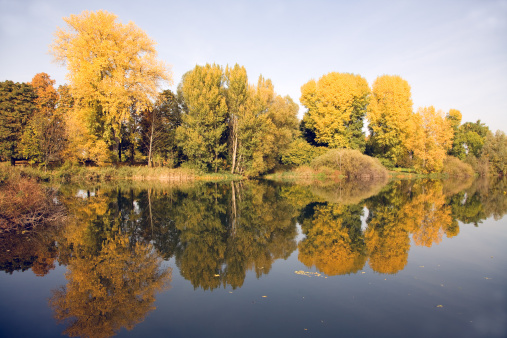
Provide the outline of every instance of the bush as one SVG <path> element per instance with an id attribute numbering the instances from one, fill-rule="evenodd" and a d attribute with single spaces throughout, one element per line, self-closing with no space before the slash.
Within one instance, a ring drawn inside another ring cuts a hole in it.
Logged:
<path id="1" fill-rule="evenodd" d="M 447 156 L 444 160 L 442 173 L 447 175 L 450 177 L 462 177 L 464 178 L 474 176 L 474 171 L 471 165 L 463 162 L 457 158 L 452 156 Z"/>
<path id="2" fill-rule="evenodd" d="M 322 147 L 314 147 L 304 140 L 300 138 L 298 138 L 291 143 L 286 151 L 282 155 L 282 163 L 286 165 L 296 166 L 307 165 L 315 158 L 325 153 L 327 149 Z"/>
<path id="3" fill-rule="evenodd" d="M 388 170 L 382 165 L 378 159 L 365 155 L 357 150 L 343 149 L 333 149 L 328 151 L 324 154 L 316 158 L 311 162 L 311 166 L 314 168 L 328 167 L 340 171 L 342 174 L 350 179 L 366 179 L 383 178 L 388 176 Z"/>
<path id="4" fill-rule="evenodd" d="M 35 179 L 21 176 L 15 178 L 11 177 L 2 185 L 0 192 L 0 233 L 15 230 L 19 228 L 33 228 L 44 223 L 54 222 L 60 220 L 64 217 L 64 213 L 63 206 L 55 202 L 56 192 L 37 183 Z"/>

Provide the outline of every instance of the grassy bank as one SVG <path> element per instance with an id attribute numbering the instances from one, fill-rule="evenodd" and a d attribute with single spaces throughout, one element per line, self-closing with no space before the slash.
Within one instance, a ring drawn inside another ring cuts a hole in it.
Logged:
<path id="1" fill-rule="evenodd" d="M 223 181 L 240 180 L 244 178 L 239 175 L 232 175 L 229 173 L 203 173 L 193 169 L 181 168 L 174 169 L 161 167 L 149 168 L 145 166 L 124 166 L 92 167 L 65 165 L 51 170 L 46 171 L 28 166 L 19 166 L 13 167 L 6 163 L 0 163 L 0 182 L 4 181 L 11 176 L 20 176 L 34 179 L 38 181 L 58 183 L 104 182 L 118 180 L 143 181 L 178 182 L 205 181 Z"/>

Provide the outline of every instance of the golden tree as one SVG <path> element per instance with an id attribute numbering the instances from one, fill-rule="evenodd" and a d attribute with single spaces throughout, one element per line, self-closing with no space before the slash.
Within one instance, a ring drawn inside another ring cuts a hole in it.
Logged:
<path id="1" fill-rule="evenodd" d="M 375 155 L 388 159 L 394 164 L 400 164 L 400 162 L 407 153 L 407 140 L 415 131 L 415 122 L 412 109 L 411 89 L 407 81 L 398 76 L 384 75 L 377 78 L 372 86 L 372 98 L 368 108 L 367 118 L 369 122 L 370 140 L 372 151 Z"/>
<path id="2" fill-rule="evenodd" d="M 96 141 L 103 140 L 109 144 L 118 146 L 121 136 L 122 124 L 127 123 L 132 115 L 138 114 L 149 106 L 157 94 L 159 86 L 164 82 L 171 82 L 171 75 L 166 65 L 158 60 L 154 41 L 143 31 L 132 22 L 126 24 L 118 23 L 116 15 L 101 10 L 96 12 L 85 11 L 78 15 L 72 15 L 64 20 L 68 26 L 66 29 L 58 28 L 50 51 L 57 62 L 67 66 L 68 71 L 67 78 L 70 84 L 72 95 L 75 99 L 77 108 L 75 126 L 83 125 L 78 130 L 96 137 L 85 137 L 89 143 L 88 150 L 98 146 L 103 147 Z"/>
<path id="3" fill-rule="evenodd" d="M 434 106 L 419 108 L 416 115 L 416 121 L 417 129 L 412 138 L 408 142 L 409 148 L 413 149 L 413 154 L 415 158 L 415 166 L 418 171 L 425 173 L 440 172 L 443 167 L 443 161 L 449 149 L 451 148 L 454 134 L 450 121 L 446 118 L 442 111 L 436 111 Z"/>
<path id="4" fill-rule="evenodd" d="M 370 94 L 370 89 L 366 80 L 361 76 L 348 73 L 340 73 L 332 72 L 321 77 L 318 81 L 312 80 L 301 86 L 301 102 L 308 110 L 304 118 L 305 126 L 315 134 L 315 141 L 333 148 L 347 148 L 365 150 L 365 138 L 362 129 Z"/>

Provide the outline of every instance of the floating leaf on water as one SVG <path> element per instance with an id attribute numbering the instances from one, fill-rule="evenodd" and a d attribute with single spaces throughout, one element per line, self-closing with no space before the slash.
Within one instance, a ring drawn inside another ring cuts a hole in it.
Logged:
<path id="1" fill-rule="evenodd" d="M 420 268 L 424 268 L 424 266 L 422 265 L 420 266 L 418 267 Z"/>
<path id="2" fill-rule="evenodd" d="M 489 280 L 493 278 L 485 277 L 483 278 L 487 280 Z"/>
<path id="3" fill-rule="evenodd" d="M 262 298 L 266 298 L 268 297 L 264 295 L 263 297 L 262 295 Z"/>
<path id="4" fill-rule="evenodd" d="M 435 307 L 439 308 L 443 308 L 443 305 L 438 305 Z"/>

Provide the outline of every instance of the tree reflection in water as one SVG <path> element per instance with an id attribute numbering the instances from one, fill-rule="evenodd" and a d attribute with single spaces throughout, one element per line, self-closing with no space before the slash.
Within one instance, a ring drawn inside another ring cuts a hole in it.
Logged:
<path id="1" fill-rule="evenodd" d="M 207 290 L 223 287 L 241 288 L 250 269 L 259 277 L 268 273 L 276 259 L 287 258 L 298 248 L 298 258 L 304 264 L 328 275 L 358 273 L 367 263 L 377 273 L 394 274 L 406 267 L 410 244 L 428 246 L 440 243 L 444 235 L 450 238 L 459 234 L 459 222 L 477 224 L 489 216 L 500 218 L 507 212 L 506 181 L 484 179 L 467 182 L 434 181 L 430 180 L 382 182 L 340 182 L 336 185 L 292 185 L 252 181 L 221 184 L 196 184 L 192 186 L 101 187 L 77 194 L 70 186 L 63 189 L 61 198 L 69 213 L 68 225 L 47 238 L 48 250 L 37 248 L 37 264 L 28 264 L 36 274 L 43 274 L 51 269 L 54 259 L 68 266 L 67 285 L 55 291 L 50 303 L 58 320 L 68 323 L 67 334 L 89 336 L 112 335 L 123 327 L 130 329 L 143 320 L 153 308 L 156 293 L 167 288 L 172 271 L 161 268 L 162 261 L 174 257 L 180 274 L 196 288 Z M 306 237 L 297 244 L 297 222 Z"/>

